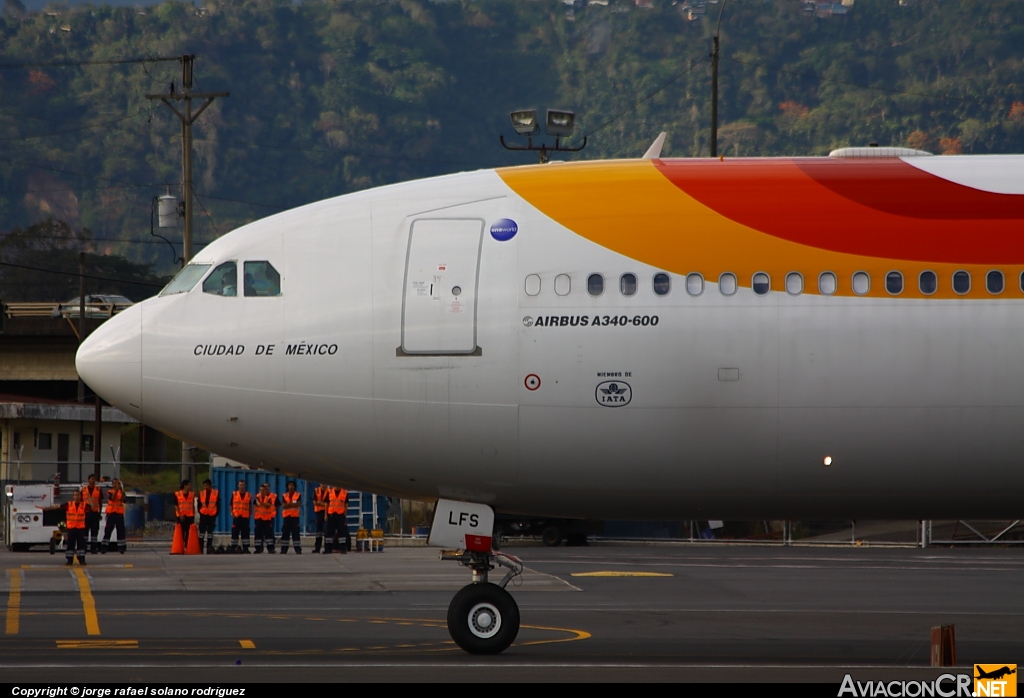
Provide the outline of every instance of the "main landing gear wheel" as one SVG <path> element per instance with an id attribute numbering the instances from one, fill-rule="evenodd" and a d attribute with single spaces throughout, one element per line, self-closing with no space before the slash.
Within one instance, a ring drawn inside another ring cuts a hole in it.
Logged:
<path id="1" fill-rule="evenodd" d="M 502 588 L 492 583 L 472 583 L 459 591 L 450 604 L 447 619 L 450 635 L 459 647 L 470 654 L 499 654 L 509 647 L 517 636 L 520 625 L 520 616 L 518 607 L 512 596 Z"/>

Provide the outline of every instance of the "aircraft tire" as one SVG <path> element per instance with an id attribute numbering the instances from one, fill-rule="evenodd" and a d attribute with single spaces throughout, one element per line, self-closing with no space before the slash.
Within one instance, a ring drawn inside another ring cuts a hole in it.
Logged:
<path id="1" fill-rule="evenodd" d="M 502 588 L 492 583 L 469 584 L 459 591 L 453 599 L 449 607 L 447 619 L 450 635 L 457 645 L 469 654 L 490 655 L 499 654 L 509 647 L 517 636 L 520 624 L 519 608 L 512 596 Z"/>

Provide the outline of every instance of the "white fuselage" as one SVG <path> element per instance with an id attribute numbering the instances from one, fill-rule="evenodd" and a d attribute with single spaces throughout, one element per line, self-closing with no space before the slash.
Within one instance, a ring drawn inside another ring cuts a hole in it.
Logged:
<path id="1" fill-rule="evenodd" d="M 247 225 L 206 247 L 193 262 L 268 260 L 282 273 L 280 297 L 225 297 L 192 291 L 152 298 L 107 321 L 81 347 L 78 371 L 100 395 L 145 423 L 236 461 L 384 494 L 477 501 L 504 512 L 595 518 L 1017 518 L 1024 489 L 1024 302 L 856 298 L 774 292 L 761 298 L 747 288 L 725 297 L 710 278 L 699 296 L 688 295 L 679 275 L 667 296 L 654 295 L 651 278 L 660 271 L 574 234 L 524 201 L 491 170 L 398 185 L 320 202 Z M 493 222 L 514 219 L 519 232 L 504 242 L 489 234 Z M 606 289 L 597 298 L 586 292 L 587 277 L 602 273 Z M 635 296 L 617 292 L 624 272 L 639 278 Z M 541 278 L 537 295 L 526 294 L 529 275 Z M 558 275 L 570 278 L 565 296 L 554 290 Z M 410 231 L 454 230 L 448 237 Z"/>

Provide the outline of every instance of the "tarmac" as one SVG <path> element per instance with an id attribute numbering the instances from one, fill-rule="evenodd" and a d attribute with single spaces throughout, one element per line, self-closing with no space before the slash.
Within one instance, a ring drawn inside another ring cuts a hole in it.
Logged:
<path id="1" fill-rule="evenodd" d="M 87 566 L 66 567 L 61 555 L 0 551 L 0 607 L 5 609 L 5 634 L 0 640 L 0 674 L 6 682 L 64 683 L 187 682 L 225 686 L 288 681 L 450 681 L 495 682 L 552 681 L 813 681 L 839 685 L 847 673 L 857 680 L 926 680 L 945 672 L 970 673 L 972 663 L 1012 663 L 1024 658 L 1024 594 L 1020 594 L 1024 550 L 1007 548 L 925 549 L 599 544 L 577 548 L 506 545 L 505 552 L 522 557 L 526 570 L 508 586 L 521 609 L 522 627 L 516 643 L 499 657 L 465 655 L 449 638 L 445 621 L 449 600 L 469 579 L 469 572 L 427 547 L 390 547 L 380 553 L 257 555 L 171 556 L 163 547 L 131 545 L 127 554 L 89 555 Z M 929 668 L 931 626 L 955 625 L 958 669 Z"/>

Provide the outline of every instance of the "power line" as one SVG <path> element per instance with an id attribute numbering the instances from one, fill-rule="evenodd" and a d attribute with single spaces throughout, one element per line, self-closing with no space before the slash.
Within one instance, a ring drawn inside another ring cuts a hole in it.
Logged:
<path id="1" fill-rule="evenodd" d="M 180 57 L 146 57 L 100 60 L 70 61 L 72 60 L 60 61 L 38 62 L 8 63 L 9 64 L 0 63 L 0 69 L 10 69 L 44 67 L 63 67 L 93 65 L 113 65 L 180 61 Z"/>
<path id="2" fill-rule="evenodd" d="M 149 282 L 124 279 L 119 279 L 86 274 L 80 274 L 77 272 L 69 272 L 32 266 L 0 261 L 0 266 L 3 266 L 27 270 L 60 275 L 85 278 L 93 280 L 97 280 L 139 285 L 159 288 L 163 288 L 163 285 Z"/>
<path id="3" fill-rule="evenodd" d="M 107 126 L 138 117 L 140 115 L 136 114 L 120 118 L 112 121 L 90 124 L 76 128 L 63 131 L 6 138 L 0 138 L 0 141 L 21 141 L 40 138 L 44 138 L 78 132 L 85 130 Z"/>

